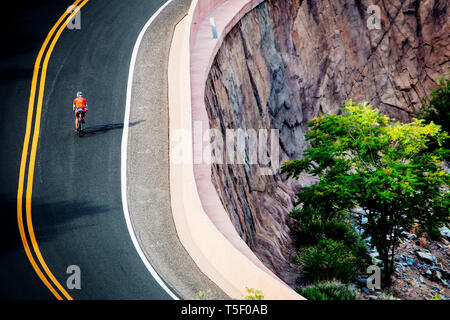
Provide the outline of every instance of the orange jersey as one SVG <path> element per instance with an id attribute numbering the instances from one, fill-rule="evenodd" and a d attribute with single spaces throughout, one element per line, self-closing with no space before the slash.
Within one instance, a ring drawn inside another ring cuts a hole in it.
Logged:
<path id="1" fill-rule="evenodd" d="M 73 102 L 75 109 L 77 108 L 81 108 L 85 109 L 87 105 L 87 100 L 83 97 L 79 97 L 75 98 Z"/>

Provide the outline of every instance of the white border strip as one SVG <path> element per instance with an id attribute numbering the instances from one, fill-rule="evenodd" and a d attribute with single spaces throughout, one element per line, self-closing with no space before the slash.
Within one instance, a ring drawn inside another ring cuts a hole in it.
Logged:
<path id="1" fill-rule="evenodd" d="M 140 246 L 133 229 L 129 212 L 127 200 L 127 151 L 128 141 L 129 123 L 131 99 L 132 87 L 136 59 L 142 38 L 150 25 L 156 18 L 173 0 L 169 0 L 154 13 L 144 26 L 139 35 L 136 41 L 132 54 L 130 65 L 127 87 L 127 91 L 124 122 L 121 149 L 121 189 L 123 210 L 129 234 L 130 234 L 132 241 L 141 259 L 153 277 L 166 292 L 175 300 L 180 300 L 166 285 L 149 262 Z"/>

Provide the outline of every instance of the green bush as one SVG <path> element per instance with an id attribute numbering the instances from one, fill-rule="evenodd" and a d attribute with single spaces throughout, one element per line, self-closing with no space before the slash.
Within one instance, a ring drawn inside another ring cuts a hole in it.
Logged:
<path id="1" fill-rule="evenodd" d="M 303 288 L 298 288 L 297 291 L 299 294 L 310 300 L 354 300 L 358 298 L 356 292 L 347 286 L 337 281 L 331 282 L 321 282 L 309 287 Z"/>
<path id="2" fill-rule="evenodd" d="M 298 221 L 297 236 L 299 244 L 304 245 L 316 245 L 320 240 L 329 239 L 337 241 L 341 241 L 352 250 L 354 254 L 358 259 L 358 266 L 364 267 L 366 261 L 370 261 L 367 250 L 367 245 L 361 239 L 347 220 L 349 220 L 348 215 L 342 213 L 339 217 L 328 220 L 324 220 L 320 213 L 310 207 L 302 209 L 295 208 L 290 212 L 290 216 L 294 218 Z"/>
<path id="3" fill-rule="evenodd" d="M 296 234 L 300 244 L 309 245 L 317 244 L 319 240 L 323 239 L 325 238 L 324 229 L 324 224 L 319 216 L 311 214 L 307 211 L 302 213 L 299 209 L 295 209 L 291 211 L 290 216 L 298 220 L 298 226 Z"/>
<path id="4" fill-rule="evenodd" d="M 323 224 L 325 238 L 331 239 L 337 241 L 341 240 L 348 246 L 352 246 L 356 245 L 359 240 L 359 237 L 349 224 L 349 223 L 335 219 L 334 219 L 327 222 Z"/>
<path id="5" fill-rule="evenodd" d="M 329 239 L 320 240 L 317 245 L 303 250 L 301 254 L 301 259 L 304 269 L 303 269 L 306 276 L 313 281 L 330 280 L 335 279 L 348 283 L 354 280 L 358 260 L 355 256 L 351 249 L 346 246 L 341 240 L 339 242 Z"/>
<path id="6" fill-rule="evenodd" d="M 370 255 L 369 254 L 367 245 L 365 241 L 361 240 L 359 240 L 355 245 L 351 247 L 354 255 L 356 259 L 356 264 L 359 270 L 366 270 L 367 265 L 371 263 L 372 259 Z"/>
<path id="7" fill-rule="evenodd" d="M 359 238 L 350 225 L 345 221 L 346 215 L 342 213 L 338 217 L 327 219 L 321 215 L 319 211 L 310 206 L 302 209 L 295 208 L 290 212 L 290 216 L 297 220 L 298 222 L 297 234 L 298 240 L 301 244 L 310 245 L 316 244 L 321 240 L 329 238 L 337 241 L 342 240 L 349 245 L 355 244 L 359 239 Z"/>
<path id="8" fill-rule="evenodd" d="M 261 290 L 255 290 L 254 288 L 250 288 L 246 287 L 246 292 L 247 290 L 248 295 L 244 297 L 244 300 L 264 300 L 264 295 L 263 295 Z"/>
<path id="9" fill-rule="evenodd" d="M 301 288 L 297 289 L 297 292 L 304 297 L 309 300 L 332 300 L 321 290 L 315 287 L 308 287 L 310 288 L 303 289 Z M 339 299 L 334 299 L 337 300 Z"/>

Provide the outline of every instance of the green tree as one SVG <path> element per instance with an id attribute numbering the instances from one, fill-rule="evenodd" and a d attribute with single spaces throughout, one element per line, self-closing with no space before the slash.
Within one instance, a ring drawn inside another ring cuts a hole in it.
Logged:
<path id="1" fill-rule="evenodd" d="M 364 210 L 367 222 L 361 226 L 367 235 L 372 237 L 372 244 L 377 248 L 384 265 L 383 273 L 385 285 L 389 286 L 392 272 L 395 250 L 402 236 L 402 231 L 417 223 L 429 233 L 443 224 L 449 222 L 449 186 L 450 175 L 445 172 L 442 160 L 449 151 L 442 146 L 449 135 L 434 123 L 424 124 L 424 120 L 415 120 L 410 123 L 395 122 L 367 104 L 354 104 L 351 100 L 345 103 L 342 115 L 324 115 L 310 121 L 306 139 L 310 144 L 303 154 L 303 159 L 290 161 L 283 164 L 281 172 L 295 178 L 304 172 L 319 178 L 319 182 L 309 187 L 301 188 L 297 195 L 296 205 L 301 205 L 300 213 L 311 209 L 323 216 L 332 219 L 342 212 L 358 205 Z M 429 148 L 430 142 L 435 142 L 437 147 Z"/>

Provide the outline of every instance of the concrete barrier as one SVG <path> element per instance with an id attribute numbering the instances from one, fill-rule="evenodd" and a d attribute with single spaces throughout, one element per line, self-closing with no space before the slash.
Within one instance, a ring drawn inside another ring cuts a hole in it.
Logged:
<path id="1" fill-rule="evenodd" d="M 172 211 L 177 231 L 181 242 L 201 270 L 227 294 L 233 298 L 240 298 L 247 295 L 246 287 L 261 290 L 266 299 L 304 299 L 283 282 L 262 263 L 239 236 L 231 222 L 219 198 L 211 180 L 211 168 L 209 163 L 194 164 L 193 153 L 195 141 L 193 130 L 193 122 L 201 121 L 203 132 L 209 129 L 209 123 L 204 102 L 205 84 L 212 62 L 226 35 L 241 18 L 263 0 L 193 0 L 188 14 L 176 27 L 170 52 L 168 69 L 169 103 L 170 167 L 170 186 Z M 209 20 L 213 16 L 216 22 L 218 38 L 213 39 Z"/>

